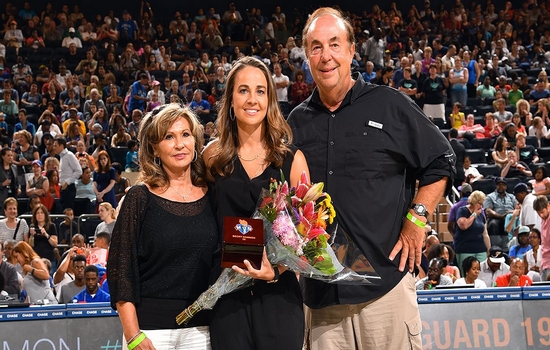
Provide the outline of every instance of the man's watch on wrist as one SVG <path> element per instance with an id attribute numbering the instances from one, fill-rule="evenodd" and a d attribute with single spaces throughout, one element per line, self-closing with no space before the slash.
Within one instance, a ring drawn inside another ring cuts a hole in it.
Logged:
<path id="1" fill-rule="evenodd" d="M 413 203 L 411 208 L 414 212 L 416 214 L 419 216 L 422 216 L 428 219 L 428 212 L 426 206 L 421 203 L 416 203 L 418 204 Z"/>

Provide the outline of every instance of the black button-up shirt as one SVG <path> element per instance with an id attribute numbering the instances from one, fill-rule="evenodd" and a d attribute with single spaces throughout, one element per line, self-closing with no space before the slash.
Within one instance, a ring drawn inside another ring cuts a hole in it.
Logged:
<path id="1" fill-rule="evenodd" d="M 328 285 L 322 282 L 305 279 L 305 301 L 308 306 L 315 308 L 336 304 L 353 304 L 365 302 L 383 295 L 397 284 L 405 274 L 398 271 L 399 255 L 391 262 L 388 257 L 399 237 L 405 215 L 411 206 L 417 179 L 421 187 L 447 177 L 452 178 L 454 171 L 454 154 L 449 143 L 438 129 L 433 125 L 412 100 L 402 93 L 392 88 L 365 83 L 360 75 L 355 75 L 356 82 L 338 109 L 332 112 L 322 104 L 317 90 L 306 100 L 292 111 L 288 121 L 293 131 L 294 143 L 305 155 L 310 170 L 312 182 L 324 182 L 326 191 L 331 195 L 337 212 L 338 227 L 350 235 L 382 280 L 381 284 L 373 286 Z M 350 266 L 354 261 L 347 261 Z"/>

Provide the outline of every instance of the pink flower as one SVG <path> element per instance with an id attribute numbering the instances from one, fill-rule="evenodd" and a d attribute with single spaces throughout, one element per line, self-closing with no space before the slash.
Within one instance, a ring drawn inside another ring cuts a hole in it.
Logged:
<path id="1" fill-rule="evenodd" d="M 273 232 L 276 237 L 278 237 L 283 245 L 293 248 L 296 251 L 301 250 L 301 240 L 297 233 L 294 225 L 288 216 L 283 214 L 279 214 L 273 223 Z"/>

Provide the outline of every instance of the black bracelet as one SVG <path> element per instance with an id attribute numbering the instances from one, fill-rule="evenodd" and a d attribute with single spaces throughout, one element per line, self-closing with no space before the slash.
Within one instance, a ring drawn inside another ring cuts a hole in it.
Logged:
<path id="1" fill-rule="evenodd" d="M 34 276 L 35 268 L 33 267 L 31 271 L 31 275 Z"/>
<path id="2" fill-rule="evenodd" d="M 267 281 L 267 283 L 274 283 L 278 282 L 280 275 L 278 266 L 273 266 L 274 273 L 274 277 L 271 281 Z"/>

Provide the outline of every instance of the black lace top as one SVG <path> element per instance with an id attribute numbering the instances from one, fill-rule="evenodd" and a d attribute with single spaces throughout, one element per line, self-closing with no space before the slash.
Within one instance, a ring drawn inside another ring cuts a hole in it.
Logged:
<path id="1" fill-rule="evenodd" d="M 201 293 L 207 289 L 212 265 L 212 259 L 218 243 L 217 225 L 207 195 L 194 202 L 186 203 L 176 202 L 162 198 L 150 192 L 145 185 L 131 187 L 125 199 L 112 234 L 107 270 L 112 306 L 116 307 L 118 301 L 133 302 L 136 306 L 140 329 L 158 329 L 179 328 L 175 321 L 175 316 L 194 301 Z M 186 327 L 207 325 L 206 316 L 198 314 Z"/>

